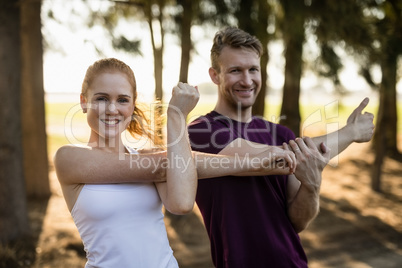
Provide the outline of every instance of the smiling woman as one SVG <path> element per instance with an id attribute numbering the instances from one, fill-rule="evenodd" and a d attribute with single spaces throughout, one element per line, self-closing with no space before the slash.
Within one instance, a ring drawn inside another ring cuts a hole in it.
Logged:
<path id="1" fill-rule="evenodd" d="M 180 166 L 161 172 L 155 167 L 131 169 L 131 165 L 127 165 L 130 154 L 139 154 L 136 150 L 125 146 L 121 138 L 122 132 L 127 129 L 133 134 L 153 136 L 143 127 L 144 115 L 135 105 L 137 96 L 135 76 L 130 67 L 121 61 L 112 58 L 97 61 L 88 68 L 83 83 L 80 101 L 83 112 L 87 114 L 87 121 L 91 130 L 87 146 L 80 148 L 69 145 L 61 147 L 55 155 L 55 167 L 65 200 L 83 241 L 88 260 L 86 267 L 131 267 L 178 267 L 168 242 L 161 209 L 162 203 L 173 213 L 181 214 L 191 211 L 194 204 L 197 174 L 187 138 L 176 138 L 187 129 L 185 119 L 198 101 L 198 93 L 195 88 L 181 83 L 173 89 L 173 95 L 168 108 L 168 142 L 172 143 L 166 152 L 143 157 L 170 160 L 178 155 L 188 164 L 184 167 Z M 154 184 L 157 180 L 165 182 Z M 180 110 L 183 114 L 176 113 Z"/>
<path id="2" fill-rule="evenodd" d="M 111 73 L 101 73 L 92 81 L 90 90 L 85 89 L 81 95 L 81 103 L 84 113 L 88 113 L 87 118 L 88 123 L 91 128 L 91 133 L 89 141 L 95 148 L 100 146 L 108 143 L 107 150 L 116 152 L 123 151 L 124 146 L 121 139 L 117 138 L 124 129 L 130 124 L 132 115 L 135 107 L 133 102 L 134 96 L 132 88 L 125 74 L 113 72 Z"/>

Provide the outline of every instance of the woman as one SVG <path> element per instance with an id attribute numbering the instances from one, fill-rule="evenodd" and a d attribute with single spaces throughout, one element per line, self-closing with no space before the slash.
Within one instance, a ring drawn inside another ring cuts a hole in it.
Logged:
<path id="1" fill-rule="evenodd" d="M 190 212 L 193 208 L 198 178 L 214 177 L 242 172 L 275 173 L 288 174 L 294 171 L 296 162 L 292 152 L 282 150 L 275 147 L 251 159 L 245 158 L 242 165 L 236 165 L 236 157 L 220 156 L 194 153 L 196 160 L 190 149 L 186 127 L 186 117 L 196 104 L 199 97 L 198 91 L 194 87 L 181 83 L 174 87 L 167 111 L 167 151 L 148 154 L 140 154 L 135 150 L 124 145 L 120 135 L 126 128 L 132 135 L 151 135 L 146 131 L 143 114 L 135 105 L 137 96 L 135 77 L 130 67 L 115 58 L 99 60 L 89 67 L 83 82 L 81 97 L 81 105 L 91 130 L 87 146 L 63 146 L 57 151 L 54 161 L 58 178 L 68 207 L 83 241 L 87 256 L 87 267 L 178 267 L 168 242 L 161 208 L 163 204 L 171 213 L 182 214 Z M 218 161 L 224 160 L 225 168 L 207 168 Z M 277 160 L 284 160 L 285 165 L 273 167 Z M 266 153 L 274 153 L 274 157 L 267 157 Z M 255 159 L 261 160 L 257 167 Z M 253 165 L 243 165 L 252 161 Z"/>

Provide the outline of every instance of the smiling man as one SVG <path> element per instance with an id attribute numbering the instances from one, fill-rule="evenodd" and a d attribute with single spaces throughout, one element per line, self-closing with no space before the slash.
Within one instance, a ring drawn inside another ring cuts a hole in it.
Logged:
<path id="1" fill-rule="evenodd" d="M 298 235 L 315 217 L 319 210 L 319 193 L 322 171 L 328 160 L 342 151 L 353 142 L 365 142 L 371 139 L 373 132 L 373 114 L 361 113 L 369 99 L 364 100 L 349 117 L 347 126 L 329 135 L 313 138 L 296 138 L 291 130 L 283 126 L 252 116 L 252 107 L 261 89 L 260 59 L 262 51 L 261 43 L 257 38 L 237 28 L 229 27 L 216 33 L 211 51 L 211 60 L 212 66 L 209 70 L 211 80 L 218 86 L 218 100 L 213 111 L 193 121 L 188 127 L 192 150 L 216 154 L 236 154 L 240 155 L 258 153 L 266 146 L 275 144 L 294 151 L 297 161 L 297 168 L 293 175 L 250 176 L 238 177 L 229 176 L 211 179 L 199 180 L 196 200 L 202 214 L 210 240 L 212 259 L 216 267 L 307 267 L 307 260 Z"/>
<path id="2" fill-rule="evenodd" d="M 240 115 L 240 121 L 248 122 L 251 118 L 251 110 L 254 103 L 261 88 L 260 62 L 259 53 L 258 54 L 251 48 L 233 48 L 225 45 L 221 50 L 219 59 L 215 59 L 215 66 L 209 69 L 209 73 L 212 80 L 215 84 L 219 85 L 218 99 L 215 111 L 230 118 L 238 120 Z"/>

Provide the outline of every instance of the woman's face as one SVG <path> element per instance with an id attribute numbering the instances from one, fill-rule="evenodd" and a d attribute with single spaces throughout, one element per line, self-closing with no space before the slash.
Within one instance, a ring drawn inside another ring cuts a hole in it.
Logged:
<path id="1" fill-rule="evenodd" d="M 101 73 L 94 79 L 87 92 L 87 97 L 81 96 L 81 104 L 83 108 L 87 107 L 87 119 L 88 123 L 91 128 L 91 138 L 102 139 L 108 140 L 115 139 L 120 139 L 120 135 L 127 127 L 130 122 L 135 107 L 133 98 L 134 92 L 125 74 L 118 72 L 113 73 Z"/>

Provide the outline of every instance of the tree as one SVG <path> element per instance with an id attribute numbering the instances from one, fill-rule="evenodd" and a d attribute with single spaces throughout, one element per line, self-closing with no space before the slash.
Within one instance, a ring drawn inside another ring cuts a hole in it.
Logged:
<path id="1" fill-rule="evenodd" d="M 253 1 L 241 0 L 237 11 L 235 15 L 238 20 L 238 26 L 242 29 L 251 34 L 256 36 L 260 40 L 262 44 L 263 52 L 261 56 L 261 71 L 261 90 L 257 99 L 253 107 L 253 115 L 264 116 L 265 104 L 265 98 L 267 90 L 267 84 L 266 84 L 268 76 L 267 71 L 267 66 L 269 59 L 269 55 L 267 49 L 270 38 L 267 32 L 268 24 L 268 18 L 272 11 L 266 0 L 255 0 Z"/>
<path id="2" fill-rule="evenodd" d="M 26 0 L 21 2 L 21 70 L 22 75 L 21 84 L 21 107 L 23 139 L 24 163 L 24 169 L 27 195 L 30 197 L 42 197 L 47 198 L 51 195 L 48 174 L 48 165 L 47 142 L 45 120 L 44 89 L 43 88 L 43 55 L 41 25 L 41 1 L 36 1 Z"/>
<path id="3" fill-rule="evenodd" d="M 386 1 L 374 2 L 374 8 L 384 16 L 376 16 L 376 38 L 379 42 L 380 46 L 379 60 L 382 74 L 380 85 L 380 94 L 379 109 L 377 117 L 377 126 L 375 131 L 374 140 L 375 158 L 372 175 L 372 189 L 376 191 L 381 191 L 381 173 L 384 157 L 387 155 L 401 160 L 401 155 L 397 148 L 397 96 L 396 92 L 397 74 L 397 64 L 398 58 L 402 53 L 402 5 L 401 1 L 391 0 Z"/>
<path id="4" fill-rule="evenodd" d="M 23 169 L 23 159 L 21 142 L 22 136 L 21 124 L 20 95 L 21 68 L 20 63 L 21 56 L 20 49 L 20 6 L 17 0 L 3 1 L 0 4 L 0 98 L 3 102 L 0 106 L 0 168 L 0 243 L 6 243 L 20 238 L 29 231 L 29 227 L 27 213 Z"/>
<path id="5" fill-rule="evenodd" d="M 92 11 L 92 16 L 89 17 L 88 25 L 93 25 L 97 22 L 104 26 L 109 32 L 112 39 L 112 43 L 115 48 L 124 50 L 128 52 L 134 52 L 141 55 L 139 50 L 140 44 L 140 40 L 129 40 L 123 36 L 116 37 L 114 31 L 121 17 L 125 17 L 127 19 L 135 17 L 144 20 L 148 25 L 150 31 L 151 43 L 153 52 L 154 64 L 155 90 L 155 100 L 163 102 L 163 57 L 166 27 L 165 9 L 169 1 L 167 0 L 130 0 L 128 1 L 114 0 L 109 9 L 105 12 Z M 163 139 L 162 128 L 162 123 L 160 119 L 163 111 L 161 105 L 155 105 L 153 110 L 155 120 L 153 122 L 156 135 L 160 138 L 155 139 L 154 143 L 159 145 Z"/>
<path id="6" fill-rule="evenodd" d="M 181 48 L 181 57 L 180 66 L 179 81 L 186 83 L 188 82 L 188 74 L 191 57 L 192 44 L 191 37 L 191 27 L 193 22 L 193 18 L 195 9 L 195 5 L 197 5 L 199 1 L 185 0 L 177 0 L 177 3 L 182 6 L 182 11 L 180 15 L 177 19 L 177 24 L 180 28 Z"/>
<path id="7" fill-rule="evenodd" d="M 380 104 L 378 117 L 377 121 L 384 121 L 384 129 L 376 128 L 375 139 L 382 133 L 385 135 L 387 154 L 392 157 L 400 158 L 400 154 L 397 148 L 397 96 L 396 92 L 397 74 L 398 59 L 402 54 L 402 2 L 395 0 L 389 0 L 385 1 L 380 1 L 377 8 L 384 16 L 379 18 L 375 24 L 377 29 L 376 34 L 376 40 L 380 42 L 379 57 L 379 63 L 381 68 L 382 76 L 380 84 Z"/>
<path id="8" fill-rule="evenodd" d="M 254 0 L 250 1 L 246 0 L 235 1 L 213 0 L 208 0 L 203 2 L 205 2 L 211 5 L 208 9 L 204 10 L 201 9 L 200 14 L 198 15 L 202 22 L 208 22 L 216 26 L 221 27 L 232 25 L 237 25 L 241 29 L 257 37 L 261 41 L 263 49 L 263 53 L 261 56 L 261 90 L 257 99 L 253 107 L 253 115 L 263 116 L 265 107 L 265 98 L 267 90 L 267 66 L 269 59 L 269 55 L 267 49 L 268 43 L 270 40 L 270 36 L 267 32 L 269 18 L 273 13 L 272 6 L 265 0 Z"/>
<path id="9" fill-rule="evenodd" d="M 114 47 L 131 52 L 139 52 L 138 48 L 140 43 L 138 40 L 131 41 L 122 36 L 118 37 L 114 36 L 113 32 L 121 16 L 128 18 L 136 17 L 142 19 L 147 22 L 150 31 L 151 43 L 153 51 L 154 61 L 155 89 L 155 99 L 162 101 L 163 99 L 163 56 L 166 27 L 164 11 L 168 1 L 164 0 L 153 0 L 149 1 L 145 0 L 131 0 L 127 1 L 115 0 L 113 5 L 104 13 L 92 12 L 93 15 L 88 23 L 89 25 L 93 25 L 95 21 L 99 22 L 108 29 L 111 34 Z"/>
<path id="10" fill-rule="evenodd" d="M 350 52 L 360 64 L 361 73 L 371 87 L 379 89 L 380 98 L 376 129 L 374 137 L 374 143 L 375 158 L 372 175 L 372 190 L 380 191 L 382 165 L 386 154 L 400 159 L 400 154 L 397 149 L 397 112 L 396 105 L 397 61 L 402 49 L 400 45 L 402 41 L 402 2 L 393 0 L 383 1 L 370 0 L 341 2 L 336 3 L 329 1 L 312 1 L 312 13 L 316 26 L 315 33 L 320 43 L 322 52 L 321 56 L 327 71 L 322 73 L 328 77 L 333 77 L 334 83 L 339 82 L 337 75 L 338 70 L 342 67 L 334 50 L 334 45 L 344 44 L 343 47 Z M 381 81 L 379 85 L 374 84 L 370 71 L 373 65 L 379 65 L 382 73 Z M 322 14 L 333 14 L 325 17 L 325 22 Z M 349 19 L 338 20 L 341 16 Z"/>
<path id="11" fill-rule="evenodd" d="M 296 136 L 300 136 L 300 122 L 301 120 L 299 104 L 300 88 L 300 84 L 302 73 L 302 58 L 303 46 L 305 39 L 305 31 L 304 27 L 306 14 L 306 7 L 303 1 L 280 0 L 284 15 L 284 20 L 282 24 L 282 32 L 284 41 L 285 53 L 285 79 L 283 91 L 283 98 L 280 116 L 280 123 L 290 128 L 294 132 Z"/>

